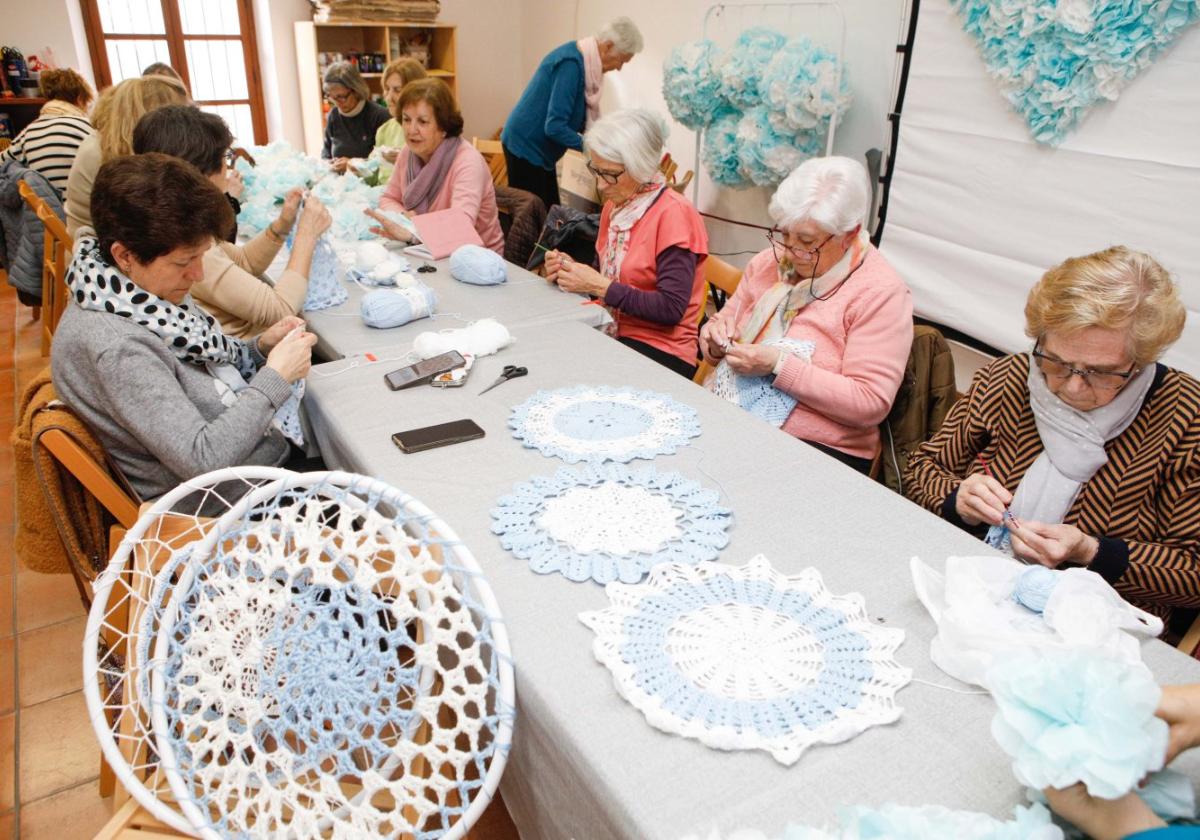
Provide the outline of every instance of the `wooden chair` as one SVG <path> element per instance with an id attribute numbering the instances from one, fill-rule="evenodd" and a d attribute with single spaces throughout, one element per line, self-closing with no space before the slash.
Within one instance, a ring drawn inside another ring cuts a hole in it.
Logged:
<path id="1" fill-rule="evenodd" d="M 507 168 L 501 141 L 497 139 L 490 140 L 472 137 L 472 146 L 481 153 L 488 165 L 495 186 L 508 186 Z"/>
<path id="2" fill-rule="evenodd" d="M 36 215 L 45 204 L 44 200 L 39 196 L 35 192 L 24 179 L 18 180 L 18 191 L 23 200 L 28 204 Z M 41 309 L 40 305 L 32 308 L 32 320 L 36 321 L 40 319 Z M 43 270 L 43 288 L 45 284 L 44 269 Z M 44 349 L 42 355 L 46 355 Z"/>
<path id="3" fill-rule="evenodd" d="M 715 291 L 721 291 L 727 298 L 735 293 L 743 274 L 742 270 L 719 258 L 711 255 L 704 260 L 704 276 L 710 298 Z M 703 384 L 712 370 L 711 366 L 705 361 L 700 361 L 693 379 L 697 384 Z M 701 319 L 705 311 L 702 307 Z"/>
<path id="4" fill-rule="evenodd" d="M 63 222 L 44 201 L 37 213 L 44 226 L 43 284 L 42 293 L 42 342 L 41 352 L 44 357 L 49 354 L 53 334 L 69 300 L 65 279 L 73 246 L 73 242 Z"/>

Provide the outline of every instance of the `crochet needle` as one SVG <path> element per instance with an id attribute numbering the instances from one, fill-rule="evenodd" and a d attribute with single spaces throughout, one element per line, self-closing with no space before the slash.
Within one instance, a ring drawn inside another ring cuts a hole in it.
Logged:
<path id="1" fill-rule="evenodd" d="M 986 476 L 995 480 L 995 476 L 991 470 L 987 460 L 981 452 L 977 454 L 977 458 L 983 469 Z M 1006 521 L 1011 522 L 1013 528 L 1020 528 L 1019 522 L 1018 522 L 1008 506 L 1004 506 L 1002 521 Z"/>

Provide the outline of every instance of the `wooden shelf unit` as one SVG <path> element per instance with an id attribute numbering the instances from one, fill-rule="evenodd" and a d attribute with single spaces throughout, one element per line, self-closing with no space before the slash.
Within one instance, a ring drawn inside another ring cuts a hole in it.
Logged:
<path id="1" fill-rule="evenodd" d="M 386 64 L 409 53 L 405 47 L 427 34 L 428 40 L 428 73 L 445 81 L 457 98 L 456 53 L 456 26 L 448 24 L 398 21 L 385 22 L 369 21 L 350 21 L 327 23 L 303 21 L 294 24 L 298 75 L 301 97 L 301 113 L 306 153 L 316 156 L 321 152 L 326 112 L 322 89 L 320 53 L 379 53 L 384 55 Z M 382 96 L 382 73 L 363 73 L 364 80 L 374 95 Z"/>

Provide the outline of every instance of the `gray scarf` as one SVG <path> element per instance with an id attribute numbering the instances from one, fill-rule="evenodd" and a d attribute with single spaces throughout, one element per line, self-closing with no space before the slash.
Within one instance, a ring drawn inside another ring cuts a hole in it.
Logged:
<path id="1" fill-rule="evenodd" d="M 403 206 L 410 214 L 419 215 L 428 211 L 443 183 L 457 154 L 462 137 L 446 137 L 439 145 L 430 157 L 428 163 L 422 162 L 418 156 L 409 149 L 409 153 L 406 172 L 406 184 L 403 195 Z"/>
<path id="2" fill-rule="evenodd" d="M 1081 488 L 1108 460 L 1105 443 L 1115 438 L 1131 425 L 1141 408 L 1155 375 L 1155 364 L 1150 364 L 1133 377 L 1109 404 L 1085 412 L 1071 408 L 1050 391 L 1031 354 L 1027 380 L 1031 406 L 1044 451 L 1037 457 L 1018 485 L 1010 510 L 1018 521 L 1027 520 L 1055 524 L 1061 523 L 1070 509 Z"/>

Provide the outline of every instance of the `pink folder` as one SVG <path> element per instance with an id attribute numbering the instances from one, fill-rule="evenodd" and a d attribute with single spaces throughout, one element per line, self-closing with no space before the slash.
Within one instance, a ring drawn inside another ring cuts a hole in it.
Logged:
<path id="1" fill-rule="evenodd" d="M 429 259 L 437 260 L 446 258 L 458 247 L 468 244 L 483 245 L 470 217 L 462 209 L 450 208 L 444 210 L 432 212 L 411 217 L 422 243 L 404 249 L 406 253 Z"/>

